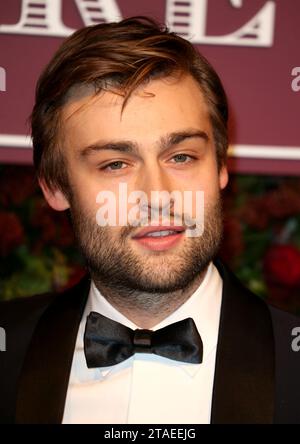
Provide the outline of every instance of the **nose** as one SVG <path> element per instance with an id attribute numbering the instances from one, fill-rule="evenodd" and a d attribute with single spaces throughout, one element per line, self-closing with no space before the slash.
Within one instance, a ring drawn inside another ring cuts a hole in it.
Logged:
<path id="1" fill-rule="evenodd" d="M 167 174 L 160 165 L 152 163 L 144 166 L 140 179 L 140 189 L 146 193 L 149 198 L 152 191 L 167 191 L 172 192 L 172 186 L 169 178 Z"/>
<path id="2" fill-rule="evenodd" d="M 152 164 L 144 167 L 142 174 L 138 182 L 139 190 L 143 191 L 147 197 L 148 210 L 157 211 L 161 211 L 166 208 L 173 204 L 170 201 L 170 194 L 174 189 L 174 184 L 163 169 L 158 163 Z"/>

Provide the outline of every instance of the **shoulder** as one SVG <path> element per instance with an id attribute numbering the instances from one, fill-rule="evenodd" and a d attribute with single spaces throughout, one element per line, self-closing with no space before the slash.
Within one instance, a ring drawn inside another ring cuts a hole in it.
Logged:
<path id="1" fill-rule="evenodd" d="M 300 317 L 274 307 L 244 287 L 228 267 L 218 260 L 216 264 L 222 278 L 225 291 L 228 300 L 227 309 L 230 313 L 235 310 L 242 322 L 243 326 L 254 341 L 262 342 L 263 334 L 267 327 L 271 335 L 266 347 L 272 347 L 274 351 L 275 365 L 274 369 L 275 373 L 275 412 L 274 423 L 293 423 L 300 424 L 300 348 Z M 235 317 L 232 322 L 237 322 Z M 265 349 L 266 355 L 269 350 Z"/>
<path id="2" fill-rule="evenodd" d="M 20 350 L 26 347 L 37 324 L 42 317 L 44 312 L 57 301 L 59 306 L 64 300 L 72 300 L 73 296 L 89 287 L 90 283 L 90 277 L 86 274 L 76 285 L 63 291 L 52 293 L 46 293 L 24 298 L 19 298 L 8 301 L 4 301 L 0 302 L 0 327 L 6 332 L 6 346 L 7 352 L 11 351 Z M 6 357 L 9 353 L 5 353 Z"/>
<path id="3" fill-rule="evenodd" d="M 300 371 L 300 317 L 296 315 L 289 313 L 269 305 L 268 306 L 271 316 L 273 327 L 276 360 L 278 371 L 285 371 L 287 379 L 291 380 L 294 376 L 295 380 L 298 379 L 299 393 L 300 391 L 300 377 L 299 379 Z"/>
<path id="4" fill-rule="evenodd" d="M 291 329 L 293 329 L 299 327 L 300 330 L 300 315 L 290 313 L 283 310 L 277 308 L 269 304 L 268 306 L 271 314 L 273 323 L 275 328 L 281 327 L 282 328 L 289 331 L 291 334 Z M 300 293 L 299 296 L 300 298 Z"/>
<path id="5" fill-rule="evenodd" d="M 272 319 L 275 343 L 276 347 L 276 355 L 277 361 L 280 367 L 284 366 L 288 371 L 297 370 L 297 379 L 300 374 L 300 317 L 296 315 L 289 313 L 269 305 L 270 314 Z"/>
<path id="6" fill-rule="evenodd" d="M 0 324 L 2 337 L 1 341 L 0 366 L 0 423 L 8 423 L 13 422 L 18 379 L 21 371 L 23 361 L 34 330 L 39 319 L 44 311 L 55 297 L 55 294 L 45 294 L 31 297 L 21 298 L 0 303 Z"/>
<path id="7" fill-rule="evenodd" d="M 80 282 L 70 289 L 61 292 L 42 294 L 26 298 L 20 298 L 9 301 L 0 302 L 0 327 L 4 329 L 5 339 L 5 351 L 0 353 L 0 423 L 9 423 L 14 421 L 15 402 L 16 400 L 18 382 L 24 360 L 33 334 L 39 322 L 42 322 L 44 313 L 58 302 L 58 309 L 65 299 L 72 301 L 74 296 L 84 290 L 89 286 L 89 277 L 85 276 Z"/>
<path id="8" fill-rule="evenodd" d="M 261 342 L 263 334 L 267 327 L 270 332 L 270 340 L 267 346 L 273 348 L 275 361 L 275 387 L 276 395 L 274 423 L 295 423 L 300 424 L 300 376 L 300 317 L 274 307 L 244 287 L 228 267 L 218 260 L 216 264 L 220 273 L 228 300 L 227 309 L 228 312 L 235 310 L 241 320 L 243 325 L 253 340 Z M 232 322 L 237 322 L 237 317 L 235 317 Z"/>
<path id="9" fill-rule="evenodd" d="M 276 400 L 277 398 L 275 417 L 275 423 L 285 423 L 289 424 L 294 423 L 300 424 L 300 410 L 299 412 L 300 401 L 300 317 L 283 311 L 271 306 L 269 306 L 272 319 L 275 343 L 276 381 Z"/>
<path id="10" fill-rule="evenodd" d="M 268 312 L 272 320 L 273 328 L 277 330 L 281 328 L 290 332 L 290 328 L 296 327 L 300 327 L 300 316 L 282 310 L 275 307 L 262 298 L 258 296 L 247 288 L 237 277 L 226 264 L 223 263 L 220 259 L 216 259 L 214 263 L 218 270 L 223 282 L 223 284 L 228 293 L 234 292 L 239 297 L 241 304 L 246 301 L 251 303 L 253 305 L 264 307 L 264 310 Z"/>
<path id="11" fill-rule="evenodd" d="M 41 314 L 54 299 L 57 295 L 54 293 L 47 293 L 45 294 L 35 295 L 30 297 L 18 298 L 12 300 L 0 302 L 0 326 L 4 328 L 8 328 L 15 324 L 19 323 L 21 321 L 32 321 Z"/>
<path id="12" fill-rule="evenodd" d="M 88 275 L 85 275 L 77 284 L 63 291 L 51 292 L 22 298 L 18 298 L 7 301 L 0 301 L 0 325 L 1 327 L 10 329 L 17 325 L 23 324 L 31 324 L 36 322 L 47 308 L 58 298 L 64 299 L 64 297 L 71 297 L 75 293 L 82 290 L 88 283 L 89 286 L 90 279 Z"/>

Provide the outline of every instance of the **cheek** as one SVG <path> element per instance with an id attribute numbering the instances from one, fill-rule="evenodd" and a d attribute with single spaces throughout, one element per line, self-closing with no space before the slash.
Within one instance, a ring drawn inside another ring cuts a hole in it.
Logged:
<path id="1" fill-rule="evenodd" d="M 90 218 L 94 218 L 98 209 L 99 205 L 96 200 L 97 198 L 97 193 L 93 193 L 86 189 L 81 191 L 78 196 L 78 201 L 77 199 L 76 205 L 80 207 L 83 214 Z"/>
<path id="2" fill-rule="evenodd" d="M 211 189 L 208 190 L 204 189 L 195 191 L 193 195 L 193 199 L 192 216 L 198 218 L 205 214 L 208 210 L 216 204 L 219 199 L 219 193 L 218 188 L 214 189 L 209 188 Z"/>
<path id="3" fill-rule="evenodd" d="M 76 183 L 75 180 L 72 184 L 72 211 L 76 214 L 80 214 L 80 217 L 84 220 L 88 220 L 96 223 L 96 214 L 99 206 L 96 201 L 97 193 L 92 189 L 85 183 Z"/>
<path id="4" fill-rule="evenodd" d="M 78 175 L 74 177 L 72 183 L 74 199 L 74 204 L 78 206 L 81 210 L 83 212 L 91 217 L 95 216 L 100 204 L 97 201 L 99 197 L 100 191 L 105 196 L 109 190 L 105 189 L 99 185 L 98 181 L 92 177 L 87 175 L 83 176 Z"/>

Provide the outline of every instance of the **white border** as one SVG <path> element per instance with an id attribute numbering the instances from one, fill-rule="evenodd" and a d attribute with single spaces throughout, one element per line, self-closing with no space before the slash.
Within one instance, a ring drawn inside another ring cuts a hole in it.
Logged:
<path id="1" fill-rule="evenodd" d="M 230 157 L 241 158 L 248 158 L 278 160 L 300 160 L 300 147 L 277 146 L 265 145 L 231 145 L 228 152 Z M 2 135 L 0 137 L 0 147 L 7 147 L 28 149 L 32 148 L 31 140 L 30 136 L 18 135 Z"/>
<path id="2" fill-rule="evenodd" d="M 32 148 L 31 138 L 30 136 L 20 135 L 11 135 L 3 134 L 1 135 L 0 136 L 0 147 L 24 148 Z"/>
<path id="3" fill-rule="evenodd" d="M 241 158 L 268 159 L 271 160 L 300 160 L 300 147 L 277 146 L 263 145 L 234 145 L 229 147 L 228 154 L 230 157 Z"/>

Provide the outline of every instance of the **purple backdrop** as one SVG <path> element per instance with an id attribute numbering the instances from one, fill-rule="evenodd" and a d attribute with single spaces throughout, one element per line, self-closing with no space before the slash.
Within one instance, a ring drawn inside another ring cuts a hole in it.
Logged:
<path id="1" fill-rule="evenodd" d="M 231 171 L 288 174 L 300 174 L 299 112 L 300 108 L 300 0 L 279 0 L 275 1 L 257 0 L 196 0 L 192 1 L 156 0 L 142 2 L 137 0 L 34 0 L 0 0 L 0 162 L 31 163 L 32 153 L 24 136 L 29 133 L 27 119 L 32 108 L 35 84 L 40 72 L 64 38 L 74 30 L 88 24 L 139 14 L 148 15 L 167 23 L 176 31 L 192 41 L 212 63 L 220 74 L 229 97 L 231 110 L 231 150 L 230 167 Z"/>

